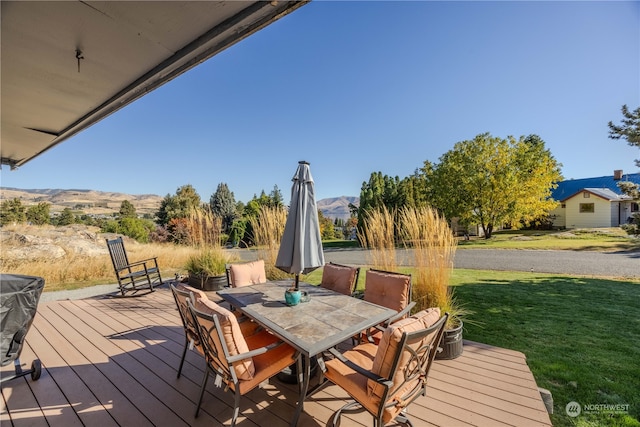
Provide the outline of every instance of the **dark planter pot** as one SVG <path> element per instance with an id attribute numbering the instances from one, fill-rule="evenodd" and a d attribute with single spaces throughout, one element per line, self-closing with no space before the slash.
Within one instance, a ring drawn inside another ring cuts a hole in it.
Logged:
<path id="1" fill-rule="evenodd" d="M 463 340 L 462 336 L 463 330 L 463 324 L 461 321 L 459 326 L 451 329 L 445 329 L 439 346 L 444 350 L 436 354 L 435 358 L 442 360 L 450 360 L 459 357 L 463 352 Z"/>
<path id="2" fill-rule="evenodd" d="M 227 284 L 226 275 L 216 276 L 197 275 L 193 274 L 189 274 L 189 285 L 198 289 L 205 291 L 215 291 L 223 289 Z"/>

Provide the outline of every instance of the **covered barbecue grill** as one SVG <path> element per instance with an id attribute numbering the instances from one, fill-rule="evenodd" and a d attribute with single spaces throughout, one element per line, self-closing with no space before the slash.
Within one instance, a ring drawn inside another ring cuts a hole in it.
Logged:
<path id="1" fill-rule="evenodd" d="M 13 362 L 15 366 L 15 375 L 3 376 L 0 383 L 30 374 L 33 381 L 40 377 L 41 371 L 41 364 L 39 359 L 33 360 L 30 370 L 23 370 L 20 363 L 19 358 L 25 338 L 35 316 L 40 296 L 44 287 L 44 279 L 39 277 L 7 274 L 0 274 L 0 323 L 1 329 L 0 346 L 1 366 L 5 366 Z"/>

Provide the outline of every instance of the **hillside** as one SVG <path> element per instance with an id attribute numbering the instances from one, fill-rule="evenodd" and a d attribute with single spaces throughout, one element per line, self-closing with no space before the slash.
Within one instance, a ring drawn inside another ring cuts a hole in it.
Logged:
<path id="1" fill-rule="evenodd" d="M 51 212 L 59 212 L 66 208 L 82 210 L 84 213 L 97 215 L 104 214 L 109 215 L 119 211 L 122 201 L 127 200 L 133 204 L 138 214 L 153 214 L 158 211 L 163 197 L 149 194 L 143 195 L 134 195 L 123 193 L 94 191 L 96 190 L 70 189 L 19 189 L 2 187 L 0 191 L 0 202 L 10 199 L 19 198 L 25 206 L 45 202 L 51 205 Z"/>
<path id="2" fill-rule="evenodd" d="M 31 205 L 47 201 L 51 206 L 51 212 L 59 212 L 66 208 L 82 210 L 85 214 L 102 215 L 108 215 L 118 212 L 123 200 L 127 200 L 133 204 L 138 214 L 156 214 L 164 197 L 152 194 L 136 195 L 122 193 L 80 189 L 21 189 L 0 187 L 0 202 L 16 198 L 20 199 L 24 205 Z M 359 197 L 340 197 L 324 199 L 317 201 L 318 207 L 325 217 L 346 219 L 350 216 L 348 206 L 350 202 L 358 206 Z"/>
<path id="3" fill-rule="evenodd" d="M 341 197 L 321 199 L 317 201 L 318 208 L 326 218 L 339 218 L 345 220 L 350 218 L 349 203 L 359 206 L 359 197 L 347 196 L 341 196 Z"/>

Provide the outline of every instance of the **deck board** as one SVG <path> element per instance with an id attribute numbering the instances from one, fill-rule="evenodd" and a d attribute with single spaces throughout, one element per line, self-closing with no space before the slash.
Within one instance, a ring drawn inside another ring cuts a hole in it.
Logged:
<path id="1" fill-rule="evenodd" d="M 3 385 L 0 403 L 0 422 L 5 426 L 192 426 L 228 425 L 232 415 L 233 397 L 209 382 L 198 419 L 194 414 L 204 370 L 204 359 L 194 351 L 189 351 L 180 378 L 176 375 L 184 344 L 184 334 L 173 296 L 165 285 L 155 292 L 130 298 L 100 297 L 71 301 L 55 301 L 40 304 L 20 357 L 24 369 L 29 369 L 32 359 L 39 358 L 43 366 L 42 377 L 34 382 L 29 376 L 9 381 Z M 432 368 L 427 396 L 419 398 L 408 408 L 416 426 L 551 426 L 550 421 L 523 353 L 466 341 L 463 355 L 455 360 L 435 362 Z M 295 412 L 297 386 L 274 380 L 242 397 L 238 426 L 286 427 Z M 298 425 L 302 427 L 324 427 L 349 396 L 336 385 L 327 385 L 308 399 Z M 372 419 L 367 413 L 345 413 L 342 425 L 369 426 Z M 3 375 L 13 373 L 13 364 L 0 369 Z M 346 342 L 340 346 L 346 348 L 351 344 Z"/>

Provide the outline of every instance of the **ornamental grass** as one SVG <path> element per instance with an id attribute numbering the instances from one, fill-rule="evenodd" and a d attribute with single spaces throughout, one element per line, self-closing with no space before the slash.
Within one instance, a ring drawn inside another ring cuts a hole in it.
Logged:
<path id="1" fill-rule="evenodd" d="M 397 268 L 395 230 L 394 212 L 390 211 L 384 206 L 367 212 L 362 225 L 362 232 L 358 235 L 362 247 L 370 250 L 369 252 L 370 264 L 376 269 L 388 271 L 395 271 Z"/>
<path id="2" fill-rule="evenodd" d="M 470 313 L 458 304 L 454 297 L 452 288 L 449 286 L 457 244 L 457 241 L 447 221 L 433 208 L 427 206 L 419 208 L 409 207 L 402 208 L 399 213 L 400 233 L 405 246 L 413 254 L 414 266 L 412 282 L 413 290 L 413 299 L 416 303 L 415 312 L 432 307 L 439 307 L 443 313 L 448 311 L 451 321 L 447 323 L 451 328 L 459 322 L 463 316 Z"/>
<path id="3" fill-rule="evenodd" d="M 283 207 L 271 207 L 263 206 L 256 217 L 251 218 L 250 222 L 253 230 L 253 239 L 257 249 L 258 255 L 258 259 L 263 259 L 265 263 L 265 269 L 266 275 L 269 280 L 276 280 L 288 278 L 288 274 L 276 268 L 275 264 L 286 222 L 287 212 Z"/>

